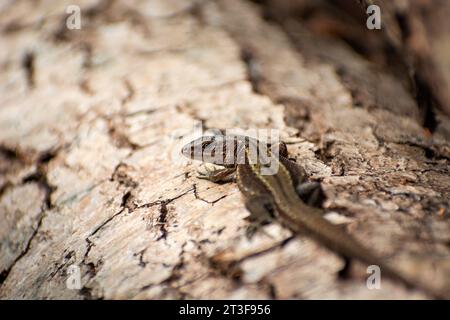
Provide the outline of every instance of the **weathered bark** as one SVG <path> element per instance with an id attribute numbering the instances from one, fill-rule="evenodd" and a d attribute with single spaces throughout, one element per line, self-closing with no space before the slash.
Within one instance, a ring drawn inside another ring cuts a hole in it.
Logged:
<path id="1" fill-rule="evenodd" d="M 432 142 L 426 136 L 415 97 L 393 74 L 375 67 L 344 44 L 312 34 L 297 20 L 289 17 L 279 24 L 263 19 L 259 6 L 238 0 L 198 2 L 156 0 L 151 2 L 82 1 L 82 30 L 65 29 L 65 7 L 72 2 L 15 2 L 1 7 L 0 72 L 1 218 L 0 297 L 4 299 L 37 298 L 105 299 L 136 298 L 427 298 L 426 294 L 383 279 L 381 290 L 367 290 L 364 269 L 343 280 L 338 275 L 345 261 L 303 235 L 295 236 L 277 224 L 268 225 L 250 241 L 245 235 L 248 214 L 235 184 L 217 185 L 194 177 L 198 164 L 181 159 L 178 148 L 191 138 L 199 122 L 208 128 L 272 128 L 280 130 L 292 156 L 314 178 L 322 181 L 327 197 L 325 208 L 331 220 L 346 222 L 347 231 L 404 271 L 416 275 L 441 288 L 450 288 L 449 137 L 442 129 Z M 81 267 L 81 290 L 66 288 L 67 271 L 70 265 Z"/>

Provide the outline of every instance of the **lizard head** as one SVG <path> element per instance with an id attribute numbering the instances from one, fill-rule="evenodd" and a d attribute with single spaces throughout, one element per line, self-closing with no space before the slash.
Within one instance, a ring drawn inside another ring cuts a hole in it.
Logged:
<path id="1" fill-rule="evenodd" d="M 183 146 L 181 152 L 184 156 L 189 158 L 191 159 L 203 161 L 203 154 L 206 148 L 210 148 L 209 149 L 214 147 L 214 140 L 215 142 L 214 136 L 203 136 L 201 137 L 196 139 L 190 142 Z"/>
<path id="2" fill-rule="evenodd" d="M 224 166 L 232 166 L 250 162 L 268 164 L 274 150 L 269 151 L 266 144 L 248 136 L 232 135 L 215 135 L 213 136 L 203 136 L 186 144 L 182 149 L 182 154 L 191 159 Z M 272 149 L 279 151 L 281 146 L 282 155 L 287 154 L 287 150 L 284 143 L 279 143 Z M 250 152 L 246 157 L 246 150 Z"/>
<path id="3" fill-rule="evenodd" d="M 237 163 L 238 146 L 240 141 L 238 136 L 214 135 L 216 136 L 203 136 L 188 143 L 181 150 L 182 154 L 188 158 L 218 165 L 233 165 Z"/>

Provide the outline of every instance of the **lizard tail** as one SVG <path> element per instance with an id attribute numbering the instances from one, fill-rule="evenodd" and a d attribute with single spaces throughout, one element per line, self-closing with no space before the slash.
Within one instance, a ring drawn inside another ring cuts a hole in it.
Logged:
<path id="1" fill-rule="evenodd" d="M 406 275 L 387 263 L 380 257 L 364 246 L 339 226 L 333 224 L 327 220 L 319 213 L 306 215 L 301 212 L 302 205 L 296 207 L 299 212 L 287 215 L 291 221 L 290 228 L 301 233 L 306 233 L 317 241 L 333 251 L 338 253 L 347 258 L 351 259 L 355 259 L 370 265 L 376 265 L 380 268 L 382 275 L 386 276 L 395 281 L 401 282 L 409 289 L 417 288 L 422 290 L 429 295 L 436 299 L 443 299 L 450 300 L 450 292 L 433 287 L 416 277 Z"/>

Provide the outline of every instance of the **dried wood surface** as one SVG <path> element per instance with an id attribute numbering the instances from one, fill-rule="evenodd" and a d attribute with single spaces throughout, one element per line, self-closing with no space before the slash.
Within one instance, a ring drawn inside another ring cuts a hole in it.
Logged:
<path id="1" fill-rule="evenodd" d="M 0 8 L 0 189 L 0 299 L 67 299 L 282 298 L 375 298 L 429 298 L 426 294 L 383 279 L 381 290 L 367 290 L 365 269 L 356 270 L 350 278 L 342 279 L 337 275 L 345 263 L 341 258 L 303 235 L 295 236 L 277 224 L 271 224 L 249 241 L 245 236 L 247 212 L 235 184 L 219 185 L 195 178 L 196 164 L 181 158 L 178 148 L 192 137 L 199 122 L 208 128 L 272 128 L 280 130 L 292 156 L 314 178 L 322 181 L 327 197 L 325 205 L 328 217 L 336 222 L 344 221 L 349 232 L 405 272 L 413 273 L 440 288 L 450 288 L 450 186 L 448 121 L 440 121 L 431 142 L 421 122 L 420 109 L 413 96 L 394 75 L 377 69 L 343 43 L 311 34 L 299 21 L 287 19 L 283 25 L 264 19 L 261 8 L 251 2 L 236 0 L 210 1 L 79 1 L 82 8 L 82 30 L 65 29 L 65 7 L 75 1 L 6 2 Z M 81 290 L 71 290 L 66 287 L 67 270 L 72 264 L 81 267 Z"/>

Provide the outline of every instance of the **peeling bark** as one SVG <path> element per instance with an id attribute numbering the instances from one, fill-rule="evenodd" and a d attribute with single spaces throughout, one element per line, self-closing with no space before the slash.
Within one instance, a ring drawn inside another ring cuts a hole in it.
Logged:
<path id="1" fill-rule="evenodd" d="M 415 94 L 395 72 L 370 61 L 342 41 L 318 34 L 294 15 L 265 15 L 271 4 L 258 5 L 244 0 L 210 1 L 167 1 L 137 2 L 81 0 L 82 30 L 65 29 L 65 2 L 12 2 L 0 8 L 0 71 L 0 217 L 3 222 L 0 227 L 0 299 L 202 299 L 367 298 L 371 299 L 430 298 L 424 293 L 384 279 L 381 290 L 366 289 L 364 268 L 358 264 L 347 279 L 339 276 L 344 260 L 304 235 L 295 235 L 275 223 L 268 225 L 250 241 L 245 235 L 248 214 L 235 184 L 214 184 L 196 177 L 197 164 L 182 158 L 178 150 L 191 139 L 199 123 L 206 128 L 278 128 L 292 158 L 303 166 L 311 177 L 322 182 L 327 198 L 325 209 L 331 220 L 344 222 L 346 230 L 403 270 L 442 288 L 450 288 L 449 138 L 444 108 L 439 115 L 440 123 L 433 133 L 426 130 Z M 81 269 L 81 289 L 67 288 L 68 268 L 74 265 Z"/>

